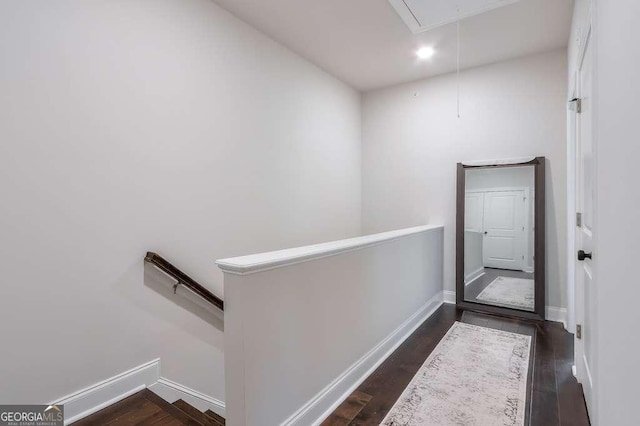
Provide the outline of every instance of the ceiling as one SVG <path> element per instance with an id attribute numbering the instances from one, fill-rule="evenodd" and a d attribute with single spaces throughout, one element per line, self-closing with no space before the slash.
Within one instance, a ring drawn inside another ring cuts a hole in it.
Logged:
<path id="1" fill-rule="evenodd" d="M 456 22 L 461 19 L 469 17 L 511 4 L 521 0 L 457 0 L 453 1 L 449 0 L 388 0 L 413 33 L 418 33 L 439 27 L 445 24 Z"/>
<path id="2" fill-rule="evenodd" d="M 456 67 L 456 23 L 447 24 L 427 31 L 414 34 L 388 0 L 213 0 L 218 4 L 236 16 L 358 90 L 365 91 L 454 71 Z M 465 19 L 460 22 L 460 68 L 468 68 L 565 47 L 568 42 L 574 0 L 521 0 Z M 437 53 L 428 60 L 418 60 L 414 52 L 421 46 L 433 46 Z M 438 3 L 442 0 L 410 0 L 414 5 L 419 2 L 422 11 L 428 10 L 428 2 Z"/>

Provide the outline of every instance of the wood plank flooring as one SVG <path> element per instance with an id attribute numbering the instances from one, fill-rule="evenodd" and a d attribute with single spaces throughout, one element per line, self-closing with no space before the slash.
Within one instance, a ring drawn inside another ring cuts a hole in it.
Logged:
<path id="1" fill-rule="evenodd" d="M 458 321 L 532 336 L 532 353 L 528 380 L 526 424 L 530 426 L 583 426 L 589 424 L 581 387 L 570 372 L 573 361 L 573 336 L 566 332 L 560 323 L 546 322 L 531 322 L 456 310 L 454 305 L 443 305 L 428 319 L 343 402 L 324 422 L 323 426 L 366 425 L 378 425 L 382 420 L 427 358 L 454 322 Z M 144 390 L 73 424 L 81 426 L 90 425 L 177 425 L 216 426 L 224 425 L 224 419 L 212 412 L 202 413 L 180 399 L 171 405 L 149 390 Z"/>
<path id="2" fill-rule="evenodd" d="M 532 355 L 528 382 L 528 404 L 525 424 L 532 426 L 579 426 L 590 425 L 581 387 L 572 375 L 571 368 L 573 361 L 573 336 L 565 331 L 560 323 L 548 322 L 532 322 L 462 311 L 445 304 L 428 319 L 386 360 L 367 378 L 349 398 L 345 401 L 323 422 L 323 426 L 362 425 L 378 425 L 383 419 L 429 355 L 455 321 L 463 322 L 532 336 Z"/>

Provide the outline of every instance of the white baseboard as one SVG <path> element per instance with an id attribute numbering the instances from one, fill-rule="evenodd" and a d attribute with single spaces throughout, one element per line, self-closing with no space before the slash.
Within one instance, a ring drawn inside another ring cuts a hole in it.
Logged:
<path id="1" fill-rule="evenodd" d="M 65 417 L 65 425 L 76 421 L 115 403 L 131 395 L 144 389 L 158 380 L 160 376 L 160 360 L 156 359 L 91 386 L 57 400 L 50 403 L 50 405 L 64 405 Z"/>
<path id="2" fill-rule="evenodd" d="M 465 277 L 465 286 L 467 286 L 471 284 L 471 283 L 485 274 L 484 266 L 480 268 L 479 268 L 466 276 Z"/>
<path id="3" fill-rule="evenodd" d="M 561 322 L 566 330 L 567 327 L 567 308 L 561 308 L 550 306 L 546 306 L 546 320 L 551 321 L 557 322 Z"/>
<path id="4" fill-rule="evenodd" d="M 318 425 L 335 410 L 340 403 L 345 399 L 402 343 L 428 318 L 443 304 L 441 291 L 431 299 L 414 314 L 383 340 L 344 372 L 336 379 L 310 400 L 295 413 L 282 423 L 284 425 Z"/>
<path id="5" fill-rule="evenodd" d="M 445 291 L 447 290 L 443 291 L 443 297 L 444 303 L 451 304 L 456 304 L 456 292 L 454 291 Z"/>
<path id="6" fill-rule="evenodd" d="M 172 403 L 181 399 L 201 411 L 211 410 L 225 418 L 225 403 L 221 401 L 184 386 L 165 378 L 160 377 L 153 385 L 149 386 L 149 389 L 168 402 Z"/>
<path id="7" fill-rule="evenodd" d="M 168 402 L 172 403 L 178 399 L 182 399 L 202 411 L 210 409 L 224 417 L 225 406 L 223 402 L 171 381 L 160 376 L 161 367 L 160 359 L 156 359 L 125 372 L 49 403 L 49 405 L 64 405 L 65 419 L 65 425 L 75 422 L 113 404 L 142 390 L 148 388 Z"/>

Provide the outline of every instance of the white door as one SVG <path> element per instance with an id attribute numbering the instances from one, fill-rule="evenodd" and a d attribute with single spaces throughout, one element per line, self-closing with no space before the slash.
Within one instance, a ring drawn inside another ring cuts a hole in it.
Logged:
<path id="1" fill-rule="evenodd" d="M 484 218 L 483 261 L 485 267 L 515 270 L 523 270 L 524 258 L 525 216 L 525 205 L 526 199 L 525 192 L 520 190 L 511 191 L 486 192 L 484 199 Z"/>
<path id="2" fill-rule="evenodd" d="M 592 57 L 591 37 L 587 36 L 585 49 L 578 74 L 578 96 L 581 100 L 581 112 L 577 114 L 576 145 L 576 210 L 581 217 L 581 223 L 576 228 L 576 247 L 588 254 L 593 252 L 594 246 L 593 224 L 594 220 L 595 185 L 594 179 L 595 173 L 595 162 L 592 131 L 592 92 L 593 85 L 592 78 Z M 595 312 L 594 297 L 595 282 L 593 273 L 595 264 L 593 259 L 578 260 L 577 252 L 575 256 L 576 268 L 575 280 L 576 284 L 576 323 L 581 329 L 581 338 L 578 339 L 578 332 L 576 332 L 575 346 L 575 358 L 578 381 L 583 385 L 585 399 L 589 410 L 593 416 L 593 376 L 595 344 L 594 337 Z"/>

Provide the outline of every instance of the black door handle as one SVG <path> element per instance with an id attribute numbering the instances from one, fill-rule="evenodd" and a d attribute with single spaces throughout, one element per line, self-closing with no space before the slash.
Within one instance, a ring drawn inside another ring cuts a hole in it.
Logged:
<path id="1" fill-rule="evenodd" d="M 583 261 L 588 258 L 588 259 L 592 259 L 592 253 L 586 253 L 585 251 L 581 250 L 579 250 L 578 253 L 578 259 L 579 261 Z"/>

